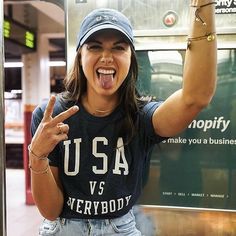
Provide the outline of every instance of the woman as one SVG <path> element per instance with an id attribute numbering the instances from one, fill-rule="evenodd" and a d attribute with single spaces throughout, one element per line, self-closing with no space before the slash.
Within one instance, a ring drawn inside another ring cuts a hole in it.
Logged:
<path id="1" fill-rule="evenodd" d="M 183 88 L 177 91 L 163 102 L 146 101 L 140 97 L 135 88 L 138 68 L 135 54 L 132 28 L 127 18 L 121 13 L 111 9 L 97 9 L 86 16 L 81 26 L 78 38 L 77 53 L 73 68 L 65 80 L 65 92 L 56 98 L 52 96 L 47 104 L 41 105 L 34 111 L 32 121 L 32 129 L 33 137 L 29 149 L 29 155 L 32 180 L 32 191 L 35 202 L 42 216 L 46 219 L 40 231 L 40 235 L 141 235 L 135 224 L 132 208 L 140 195 L 142 184 L 143 167 L 148 161 L 153 146 L 168 137 L 176 135 L 185 129 L 188 125 L 211 100 L 215 90 L 216 72 L 216 46 L 214 18 L 214 3 L 204 0 L 194 0 L 192 4 L 192 23 L 189 35 L 183 79 Z"/>

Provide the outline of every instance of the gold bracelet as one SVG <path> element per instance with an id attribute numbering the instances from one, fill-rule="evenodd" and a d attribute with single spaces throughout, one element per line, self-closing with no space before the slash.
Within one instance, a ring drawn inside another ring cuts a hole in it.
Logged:
<path id="1" fill-rule="evenodd" d="M 47 165 L 47 166 L 44 170 L 38 171 L 34 170 L 30 164 L 29 167 L 29 168 L 33 174 L 39 175 L 42 174 L 47 174 L 49 170 L 49 165 Z"/>
<path id="2" fill-rule="evenodd" d="M 192 40 L 193 41 L 197 41 L 206 39 L 208 42 L 214 41 L 216 37 L 215 34 L 215 32 L 210 32 L 212 33 L 208 33 L 205 35 L 197 37 L 191 37 L 187 38 L 187 49 L 191 49 Z"/>
<path id="3" fill-rule="evenodd" d="M 196 20 L 197 21 L 201 21 L 202 25 L 205 26 L 207 25 L 205 21 L 200 17 L 199 13 L 201 9 L 201 8 L 214 4 L 216 4 L 216 2 L 212 2 L 202 5 L 190 5 L 190 7 L 192 7 L 196 8 L 195 14 Z"/>
<path id="4" fill-rule="evenodd" d="M 28 150 L 30 154 L 39 160 L 47 160 L 48 158 L 47 159 L 48 155 L 45 155 L 39 156 L 34 153 L 31 148 L 31 144 L 28 145 Z"/>

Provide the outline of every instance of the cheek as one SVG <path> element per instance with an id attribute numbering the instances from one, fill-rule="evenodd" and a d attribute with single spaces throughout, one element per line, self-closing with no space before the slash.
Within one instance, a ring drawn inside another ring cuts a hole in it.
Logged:
<path id="1" fill-rule="evenodd" d="M 131 61 L 131 59 L 129 58 L 125 58 L 127 59 L 123 61 L 121 69 L 122 67 L 123 69 L 123 73 L 125 74 L 125 78 L 127 76 L 130 69 Z"/>
<path id="2" fill-rule="evenodd" d="M 86 57 L 81 57 L 81 65 L 84 73 L 87 78 L 92 72 L 93 74 L 92 66 L 93 68 L 92 62 L 93 64 L 92 60 L 85 56 Z"/>

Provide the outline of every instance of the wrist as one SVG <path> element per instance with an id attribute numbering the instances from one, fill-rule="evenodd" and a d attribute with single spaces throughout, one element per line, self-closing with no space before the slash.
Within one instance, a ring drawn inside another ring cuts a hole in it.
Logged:
<path id="1" fill-rule="evenodd" d="M 31 162 L 29 165 L 29 169 L 32 171 L 30 172 L 37 175 L 42 174 L 47 174 L 48 173 L 50 168 L 48 162 L 46 166 L 38 168 L 39 167 L 32 167 Z"/>
<path id="2" fill-rule="evenodd" d="M 29 154 L 33 157 L 39 160 L 46 160 L 48 156 L 48 154 L 38 154 L 34 151 L 32 149 L 31 144 L 29 144 L 28 147 Z"/>
<path id="3" fill-rule="evenodd" d="M 47 156 L 43 155 L 44 156 L 38 156 L 34 153 L 29 144 L 28 148 L 29 152 L 29 164 L 28 166 L 31 171 L 31 173 L 36 174 L 44 174 L 48 173 L 49 169 L 49 162 Z"/>
<path id="4" fill-rule="evenodd" d="M 189 37 L 197 37 L 209 34 L 215 32 L 215 1 L 198 1 L 194 0 L 190 6 L 190 10 L 191 26 L 189 32 Z"/>

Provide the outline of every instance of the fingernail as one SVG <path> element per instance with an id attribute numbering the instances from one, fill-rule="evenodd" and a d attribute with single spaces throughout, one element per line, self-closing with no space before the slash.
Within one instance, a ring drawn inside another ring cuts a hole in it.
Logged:
<path id="1" fill-rule="evenodd" d="M 77 106 L 73 106 L 73 111 L 78 111 L 79 109 L 79 107 Z"/>

